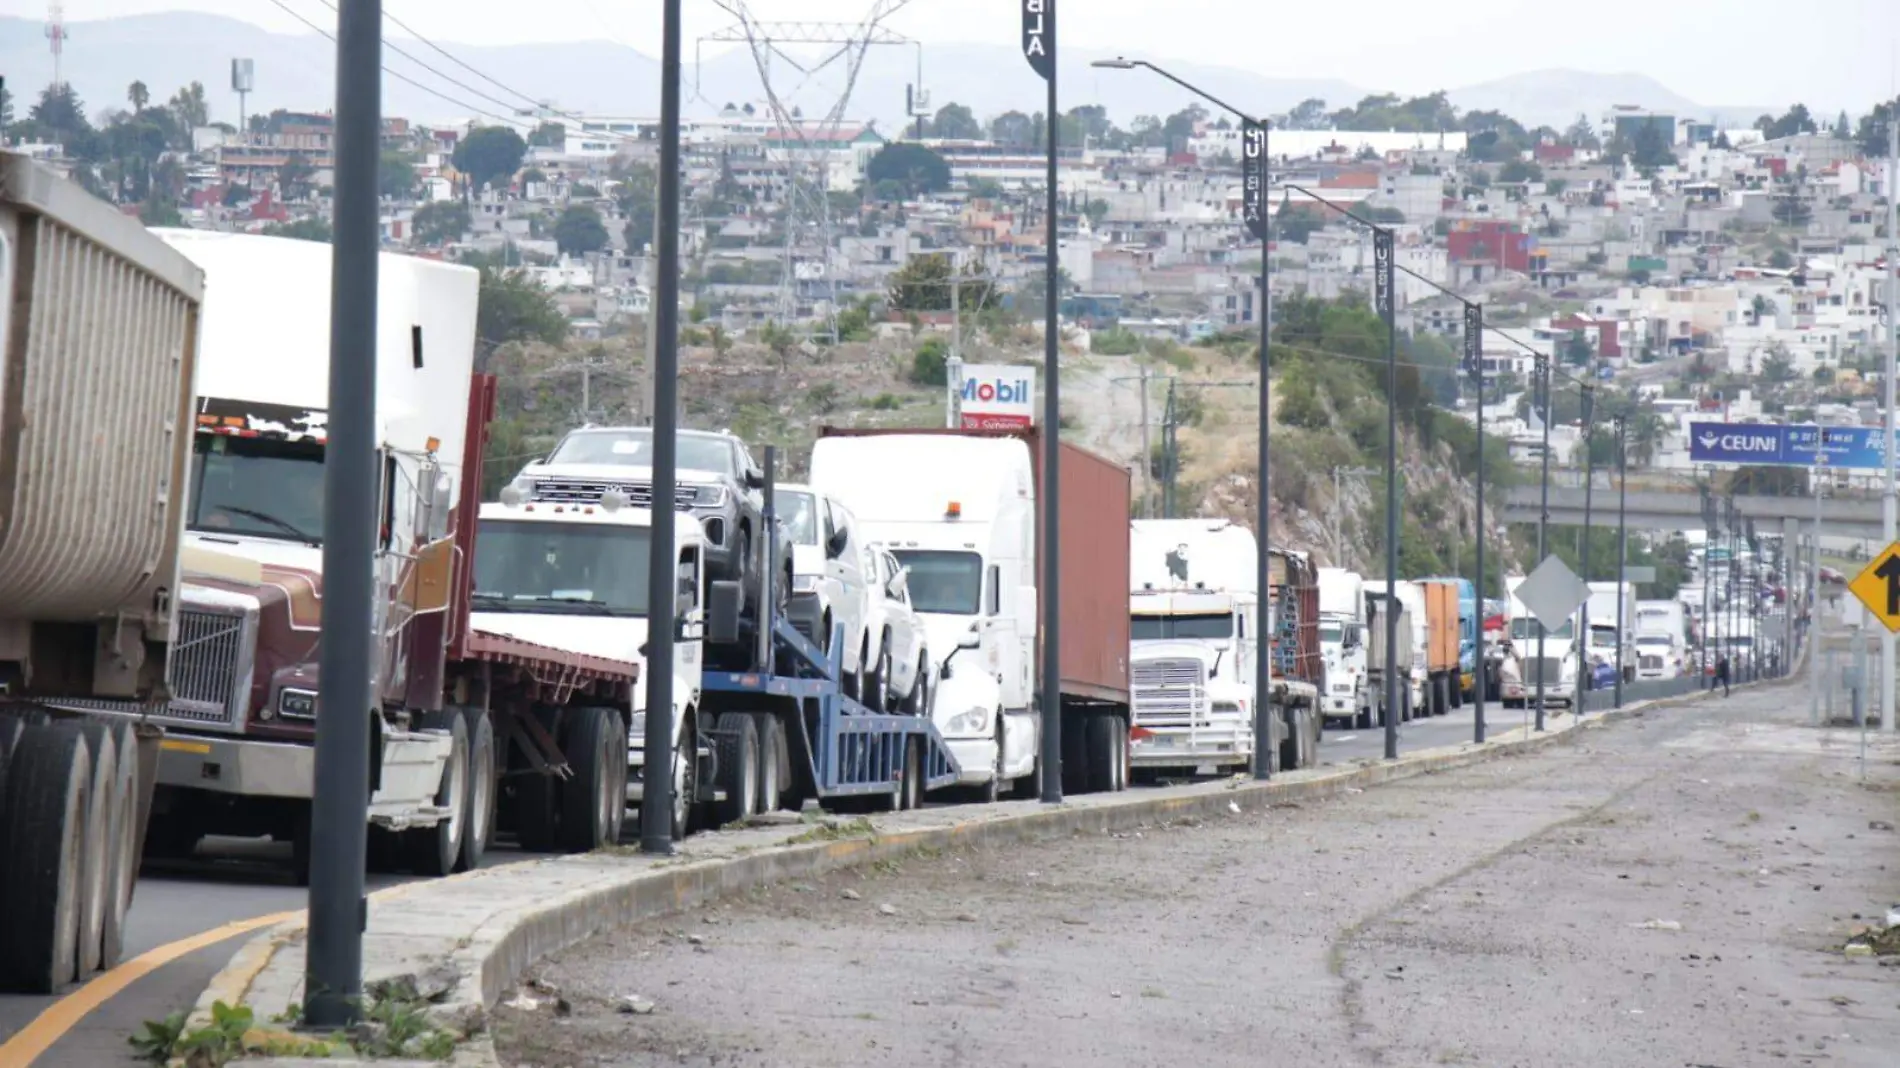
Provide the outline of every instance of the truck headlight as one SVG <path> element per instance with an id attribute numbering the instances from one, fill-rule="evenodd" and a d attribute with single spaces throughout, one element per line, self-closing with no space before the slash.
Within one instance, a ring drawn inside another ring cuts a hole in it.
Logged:
<path id="1" fill-rule="evenodd" d="M 804 575 L 794 575 L 792 586 L 792 591 L 796 593 L 808 593 L 816 591 L 820 580 L 818 576 L 806 574 Z"/>
<path id="2" fill-rule="evenodd" d="M 953 718 L 946 727 L 947 733 L 960 734 L 982 734 L 988 729 L 991 710 L 983 706 L 973 706 Z"/>
<path id="3" fill-rule="evenodd" d="M 1243 710 L 1242 704 L 1234 701 L 1213 701 L 1212 706 L 1212 712 L 1217 713 L 1240 714 Z"/>
<path id="4" fill-rule="evenodd" d="M 646 713 L 642 711 L 636 711 L 631 714 L 629 721 L 629 744 L 636 746 L 643 746 L 646 721 Z"/>
<path id="5" fill-rule="evenodd" d="M 728 490 L 724 486 L 716 484 L 701 484 L 692 486 L 694 494 L 692 503 L 696 507 L 714 507 L 724 504 Z"/>

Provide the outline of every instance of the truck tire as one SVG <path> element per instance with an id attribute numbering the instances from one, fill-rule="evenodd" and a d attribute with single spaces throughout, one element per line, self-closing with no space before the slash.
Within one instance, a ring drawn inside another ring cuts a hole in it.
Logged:
<path id="1" fill-rule="evenodd" d="M 562 743 L 572 773 L 562 785 L 558 825 L 561 850 L 572 853 L 588 852 L 618 843 L 626 808 L 627 727 L 618 710 L 606 707 L 581 707 L 570 711 Z"/>
<path id="2" fill-rule="evenodd" d="M 101 969 L 114 968 L 123 958 L 126 920 L 132 900 L 139 866 L 139 776 L 136 732 L 129 723 L 115 725 L 113 734 L 118 761 L 118 780 L 113 795 L 115 818 L 110 844 L 112 868 L 102 938 Z"/>
<path id="3" fill-rule="evenodd" d="M 712 804 L 713 821 L 720 827 L 736 823 L 743 823 L 756 813 L 761 786 L 761 744 L 754 716 L 741 712 L 728 712 L 720 715 L 715 722 L 715 746 L 719 788 L 725 796 Z"/>
<path id="4" fill-rule="evenodd" d="M 438 877 L 452 873 L 461 857 L 463 841 L 467 828 L 470 769 L 470 749 L 466 720 L 457 709 L 451 707 L 425 714 L 420 723 L 422 730 L 445 730 L 451 738 L 451 746 L 433 802 L 436 807 L 449 810 L 450 815 L 431 826 L 406 830 L 391 844 L 397 860 L 418 875 Z"/>
<path id="5" fill-rule="evenodd" d="M 0 805 L 8 820 L 0 828 L 0 855 L 6 858 L 6 872 L 0 883 L 0 970 L 0 989 L 33 994 L 54 994 L 73 981 L 85 891 L 85 854 L 93 764 L 82 733 L 73 723 L 33 724 L 21 732 L 10 757 L 5 796 Z"/>
<path id="6" fill-rule="evenodd" d="M 886 712 L 889 695 L 888 691 L 891 671 L 890 637 L 887 631 L 883 636 L 877 656 L 872 665 L 863 671 L 860 683 L 861 695 L 860 702 L 872 712 L 880 714 Z"/>
<path id="7" fill-rule="evenodd" d="M 455 867 L 456 872 L 479 869 L 493 834 L 500 784 L 493 721 L 487 711 L 479 708 L 464 709 L 469 749 L 469 788 L 467 794 L 467 810 L 460 854 Z"/>
<path id="8" fill-rule="evenodd" d="M 1089 792 L 1114 792 L 1126 784 L 1123 767 L 1126 757 L 1126 738 L 1119 719 L 1108 715 L 1091 715 L 1084 721 L 1087 747 L 1086 784 Z"/>
<path id="9" fill-rule="evenodd" d="M 112 883 L 119 817 L 116 793 L 119 789 L 118 754 L 111 726 L 96 720 L 79 724 L 93 762 L 87 822 L 84 885 L 76 953 L 76 978 L 82 982 L 100 969 L 106 915 L 111 899 L 116 896 Z"/>
<path id="10" fill-rule="evenodd" d="M 759 747 L 758 791 L 754 803 L 756 812 L 772 812 L 779 809 L 789 763 L 783 727 L 776 716 L 770 713 L 757 713 L 753 715 Z"/>
<path id="11" fill-rule="evenodd" d="M 898 807 L 900 811 L 914 810 L 923 807 L 924 787 L 923 750 L 924 740 L 922 736 L 910 735 L 905 737 L 905 755 L 902 767 Z"/>
<path id="12" fill-rule="evenodd" d="M 1302 764 L 1302 751 L 1306 745 L 1306 734 L 1301 712 L 1297 707 L 1276 708 L 1275 712 L 1281 717 L 1286 729 L 1285 737 L 1278 747 L 1278 770 L 1285 771 L 1297 770 Z"/>

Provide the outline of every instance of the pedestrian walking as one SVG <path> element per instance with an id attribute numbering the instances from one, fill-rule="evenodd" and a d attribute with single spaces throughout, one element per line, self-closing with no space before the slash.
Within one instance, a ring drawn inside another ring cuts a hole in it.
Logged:
<path id="1" fill-rule="evenodd" d="M 1716 666 L 1716 680 L 1723 686 L 1725 699 L 1730 695 L 1730 660 L 1728 655 L 1725 653 L 1719 656 Z"/>

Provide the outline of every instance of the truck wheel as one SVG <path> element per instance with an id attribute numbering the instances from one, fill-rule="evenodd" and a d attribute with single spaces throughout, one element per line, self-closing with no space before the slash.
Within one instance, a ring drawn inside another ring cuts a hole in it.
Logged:
<path id="1" fill-rule="evenodd" d="M 433 802 L 435 807 L 449 811 L 432 826 L 403 831 L 395 842 L 390 843 L 398 861 L 419 875 L 438 877 L 451 874 L 461 857 L 463 839 L 467 829 L 470 751 L 466 720 L 457 709 L 447 708 L 425 714 L 420 725 L 423 730 L 445 730 L 450 734 L 451 746 Z"/>
<path id="2" fill-rule="evenodd" d="M 1115 792 L 1120 774 L 1120 762 L 1125 757 L 1117 752 L 1118 746 L 1125 750 L 1125 742 L 1119 729 L 1120 721 L 1109 715 L 1093 715 L 1084 720 L 1087 749 L 1086 784 L 1089 792 Z"/>
<path id="3" fill-rule="evenodd" d="M 754 804 L 756 812 L 771 812 L 779 809 L 783 782 L 782 770 L 789 764 L 786 752 L 786 741 L 783 728 L 776 716 L 770 713 L 753 713 L 759 749 L 758 789 Z"/>
<path id="4" fill-rule="evenodd" d="M 891 661 L 888 632 L 883 637 L 877 658 L 873 664 L 865 668 L 861 677 L 861 692 L 860 703 L 874 713 L 886 712 Z"/>
<path id="5" fill-rule="evenodd" d="M 904 700 L 902 710 L 905 715 L 926 719 L 930 714 L 930 681 L 933 676 L 927 649 L 920 649 L 916 673 L 910 692 Z"/>
<path id="6" fill-rule="evenodd" d="M 493 833 L 499 789 L 499 780 L 493 720 L 485 710 L 477 708 L 464 709 L 469 748 L 468 752 L 469 784 L 461 850 L 456 865 L 457 872 L 479 869 Z"/>
<path id="7" fill-rule="evenodd" d="M 1286 735 L 1278 748 L 1278 770 L 1285 771 L 1297 770 L 1301 765 L 1301 752 L 1305 745 L 1305 729 L 1300 710 L 1294 708 L 1276 709 L 1286 727 Z"/>
<path id="8" fill-rule="evenodd" d="M 719 826 L 745 822 L 755 813 L 760 787 L 760 744 L 756 725 L 750 713 L 728 712 L 720 715 L 715 722 L 715 747 L 719 786 L 725 797 L 712 803 L 713 820 Z"/>
<path id="9" fill-rule="evenodd" d="M 130 724 L 117 724 L 113 734 L 118 761 L 118 781 L 113 792 L 114 828 L 109 842 L 112 868 L 102 938 L 101 969 L 116 967 L 123 957 L 125 925 L 133 895 L 139 864 L 138 846 L 139 778 L 136 734 Z"/>
<path id="10" fill-rule="evenodd" d="M 692 818 L 699 780 L 699 765 L 697 733 L 693 720 L 689 718 L 682 724 L 674 755 L 672 810 L 672 835 L 675 841 L 683 840 L 692 829 Z"/>
<path id="11" fill-rule="evenodd" d="M 23 729 L 12 751 L 1 812 L 7 813 L 0 853 L 6 860 L 6 874 L 0 882 L 0 948 L 0 989 L 50 995 L 73 981 L 86 875 L 87 829 L 93 765 L 81 731 L 73 724 L 39 724 Z"/>
<path id="12" fill-rule="evenodd" d="M 111 726 L 103 722 L 87 721 L 80 724 L 92 761 L 85 855 L 84 889 L 76 956 L 76 977 L 82 982 L 100 969 L 106 914 L 111 900 L 116 896 L 112 883 L 119 817 L 116 793 L 119 787 L 118 756 Z"/>
<path id="13" fill-rule="evenodd" d="M 984 804 L 994 803 L 1001 799 L 1003 789 L 1004 751 L 1004 730 L 1002 713 L 999 709 L 996 714 L 996 724 L 994 734 L 994 753 L 990 777 L 987 783 L 982 784 L 975 788 L 973 799 L 975 803 Z"/>
<path id="14" fill-rule="evenodd" d="M 562 744 L 572 774 L 562 783 L 558 827 L 560 849 L 572 853 L 587 852 L 618 843 L 626 806 L 625 773 L 627 758 L 627 729 L 617 709 L 601 707 L 584 707 L 570 710 Z"/>
<path id="15" fill-rule="evenodd" d="M 918 809 L 923 806 L 924 780 L 922 753 L 923 741 L 921 737 L 912 735 L 905 738 L 905 754 L 900 785 L 898 810 L 905 811 Z"/>

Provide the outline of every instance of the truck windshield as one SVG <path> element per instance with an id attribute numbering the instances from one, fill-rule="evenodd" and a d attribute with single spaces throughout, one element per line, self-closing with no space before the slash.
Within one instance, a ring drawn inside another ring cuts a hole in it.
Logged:
<path id="1" fill-rule="evenodd" d="M 1591 645 L 1597 647 L 1613 647 L 1617 645 L 1618 633 L 1614 627 L 1592 626 L 1591 631 Z"/>
<path id="2" fill-rule="evenodd" d="M 775 511 L 782 522 L 792 543 L 801 545 L 814 546 L 819 544 L 819 525 L 815 499 L 811 493 L 801 491 L 776 489 L 773 498 Z"/>
<path id="3" fill-rule="evenodd" d="M 323 534 L 323 495 L 324 447 L 320 443 L 237 437 L 200 433 L 194 441 L 189 529 L 215 534 L 235 534 L 319 544 Z"/>
<path id="4" fill-rule="evenodd" d="M 641 466 L 651 466 L 653 462 L 652 432 L 646 429 L 576 431 L 564 438 L 548 459 L 548 463 L 574 463 Z M 735 478 L 733 451 L 729 442 L 722 437 L 681 432 L 676 439 L 676 465 L 678 469 L 719 472 Z"/>
<path id="5" fill-rule="evenodd" d="M 644 527 L 487 520 L 480 522 L 475 556 L 473 606 L 477 611 L 504 611 L 644 616 L 648 609 L 648 560 L 652 534 Z"/>
<path id="6" fill-rule="evenodd" d="M 982 559 L 977 553 L 951 551 L 892 549 L 893 555 L 909 570 L 908 587 L 913 608 L 919 613 L 971 616 L 979 615 L 982 597 Z"/>
<path id="7" fill-rule="evenodd" d="M 1538 636 L 1538 625 L 1534 618 L 1527 616 L 1522 616 L 1512 619 L 1510 635 L 1514 641 L 1533 640 Z M 1562 626 L 1543 630 L 1543 636 L 1550 639 L 1571 639 L 1574 634 L 1574 621 L 1566 620 Z"/>
<path id="8" fill-rule="evenodd" d="M 1139 614 L 1131 616 L 1131 640 L 1182 639 L 1220 639 L 1233 637 L 1233 618 L 1229 613 L 1210 614 L 1159 615 Z"/>
<path id="9" fill-rule="evenodd" d="M 1345 628 L 1343 624 L 1322 622 L 1319 626 L 1319 637 L 1321 642 L 1330 644 L 1343 642 L 1345 634 Z"/>

